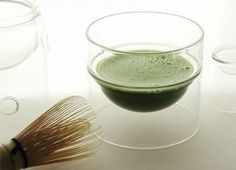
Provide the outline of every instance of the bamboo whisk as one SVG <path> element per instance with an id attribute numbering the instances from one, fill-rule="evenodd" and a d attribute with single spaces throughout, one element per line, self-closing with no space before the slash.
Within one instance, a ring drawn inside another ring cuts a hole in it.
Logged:
<path id="1" fill-rule="evenodd" d="M 84 99 L 78 96 L 72 96 L 67 98 L 66 98 L 55 105 L 43 114 L 20 133 L 6 144 L 0 144 L 0 170 L 18 170 L 22 168 L 61 162 L 77 159 L 81 159 L 90 155 L 95 152 L 100 140 L 93 133 L 101 133 L 101 127 L 97 125 L 95 115 L 92 109 Z"/>

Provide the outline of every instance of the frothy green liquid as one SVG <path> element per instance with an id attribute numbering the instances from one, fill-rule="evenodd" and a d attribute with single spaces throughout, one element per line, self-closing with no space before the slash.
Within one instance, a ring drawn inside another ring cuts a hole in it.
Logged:
<path id="1" fill-rule="evenodd" d="M 97 71 L 99 75 L 107 81 L 116 84 L 124 86 L 139 87 L 152 87 L 165 86 L 177 83 L 182 81 L 190 77 L 193 72 L 193 66 L 189 61 L 182 57 L 178 55 L 158 55 L 152 54 L 146 55 L 140 54 L 136 55 L 132 54 L 133 55 L 115 55 L 107 58 L 101 61 L 97 66 Z"/>
<path id="2" fill-rule="evenodd" d="M 118 55 L 119 54 L 102 59 L 97 65 L 96 70 L 100 77 L 111 84 L 101 83 L 97 82 L 101 85 L 103 91 L 109 99 L 118 105 L 122 107 L 126 108 L 130 110 L 141 111 L 150 111 L 159 110 L 164 108 L 176 102 L 185 92 L 188 86 L 191 82 L 186 82 L 187 79 L 190 78 L 193 73 L 193 66 L 188 60 L 183 57 L 179 55 L 167 54 L 134 54 Z M 158 89 L 159 86 L 161 90 Z M 142 90 L 138 89 L 141 88 Z"/>

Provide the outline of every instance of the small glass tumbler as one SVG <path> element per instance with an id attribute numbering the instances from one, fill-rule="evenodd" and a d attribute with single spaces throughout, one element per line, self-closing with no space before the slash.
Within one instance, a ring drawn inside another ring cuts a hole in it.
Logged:
<path id="1" fill-rule="evenodd" d="M 149 150 L 165 148 L 184 142 L 193 136 L 199 130 L 199 121 L 198 117 L 200 81 L 199 77 L 202 65 L 202 52 L 203 30 L 198 24 L 191 20 L 184 17 L 172 14 L 157 12 L 149 12 L 141 11 L 139 12 L 128 12 L 111 15 L 99 19 L 90 24 L 87 30 L 87 36 L 89 43 L 89 48 L 88 71 L 92 78 L 90 79 L 89 100 L 97 112 L 104 131 L 102 135 L 98 135 L 102 140 L 113 145 L 125 148 L 143 150 Z M 183 66 L 183 62 L 188 65 Z"/>
<path id="2" fill-rule="evenodd" d="M 219 48 L 214 51 L 212 56 L 214 64 L 213 65 L 213 69 L 211 79 L 212 77 L 211 86 L 211 100 L 210 98 L 213 107 L 217 110 L 223 112 L 232 113 L 236 113 L 236 103 L 235 105 L 236 97 L 236 47 L 232 46 L 226 46 Z"/>
<path id="3" fill-rule="evenodd" d="M 48 94 L 47 79 L 46 57 L 47 47 L 47 36 L 41 20 L 41 15 L 39 10 L 37 1 L 33 0 L 5 0 L 0 2 L 0 141 L 6 141 L 13 137 L 38 115 L 36 114 L 41 106 L 39 103 L 43 103 Z"/>

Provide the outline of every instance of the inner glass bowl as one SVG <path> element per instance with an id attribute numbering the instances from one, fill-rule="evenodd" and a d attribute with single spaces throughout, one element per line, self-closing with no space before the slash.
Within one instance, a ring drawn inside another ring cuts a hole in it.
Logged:
<path id="1" fill-rule="evenodd" d="M 11 67 L 15 66 L 23 61 L 28 57 L 33 54 L 38 47 L 39 35 L 38 25 L 37 25 L 36 21 L 40 13 L 37 6 L 36 0 L 4 0 L 0 2 L 0 69 L 7 69 Z"/>
<path id="2" fill-rule="evenodd" d="M 228 74 L 235 75 L 236 75 L 236 47 L 230 46 L 226 47 L 223 47 L 216 49 L 213 53 L 212 57 L 215 61 L 219 67 L 222 71 Z"/>
<path id="3" fill-rule="evenodd" d="M 183 53 L 164 53 L 152 51 L 152 53 L 145 49 L 141 49 L 140 51 L 131 53 L 113 54 L 111 56 L 101 53 L 93 59 L 92 67 L 92 71 L 89 67 L 89 72 L 100 86 L 105 95 L 113 102 L 119 106 L 129 110 L 141 112 L 147 112 L 160 110 L 169 106 L 177 102 L 185 93 L 188 87 L 196 76 L 200 74 L 200 69 L 195 60 L 190 55 Z M 153 47 L 151 48 L 158 49 L 158 47 Z"/>

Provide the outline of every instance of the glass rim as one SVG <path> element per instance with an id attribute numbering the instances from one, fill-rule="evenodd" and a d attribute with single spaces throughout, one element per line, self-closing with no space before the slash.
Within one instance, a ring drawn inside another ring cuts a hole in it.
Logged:
<path id="1" fill-rule="evenodd" d="M 223 51 L 234 50 L 236 53 L 236 46 L 225 46 L 223 47 L 217 48 L 213 51 L 212 56 L 213 59 L 217 62 L 223 64 L 236 65 L 236 61 L 229 61 L 222 59 L 224 58 L 219 57 L 220 55 L 219 53 Z"/>
<path id="2" fill-rule="evenodd" d="M 33 20 L 39 16 L 40 15 L 39 6 L 39 1 L 37 0 L 31 0 L 33 1 L 27 0 L 4 0 L 3 2 L 15 3 L 30 8 L 30 11 L 16 16 L 17 17 L 10 17 L 6 19 L 3 20 L 0 18 L 0 21 L 3 21 L 3 23 L 0 22 L 0 30 L 1 29 L 13 27 L 27 23 Z M 5 24 L 4 21 L 11 21 L 10 23 L 6 22 Z"/>
<path id="3" fill-rule="evenodd" d="M 88 41 L 97 46 L 107 51 L 120 54 L 139 54 L 139 52 L 133 52 L 122 50 L 118 50 L 108 47 L 97 42 L 93 40 L 89 34 L 91 27 L 98 22 L 103 20 L 104 19 L 109 18 L 115 16 L 126 14 L 131 14 L 142 13 L 147 14 L 147 13 L 151 14 L 155 14 L 168 15 L 168 16 L 180 18 L 189 22 L 193 23 L 197 27 L 201 34 L 199 38 L 197 40 L 190 44 L 183 47 L 177 48 L 173 50 L 169 50 L 160 52 L 142 52 L 142 54 L 158 54 L 175 53 L 180 52 L 189 48 L 197 44 L 203 40 L 204 36 L 204 31 L 202 27 L 196 22 L 186 17 L 179 15 L 170 13 L 154 11 L 128 11 L 130 12 L 126 12 L 116 13 L 104 16 L 95 20 L 91 23 L 89 25 L 86 30 L 86 36 Z"/>

